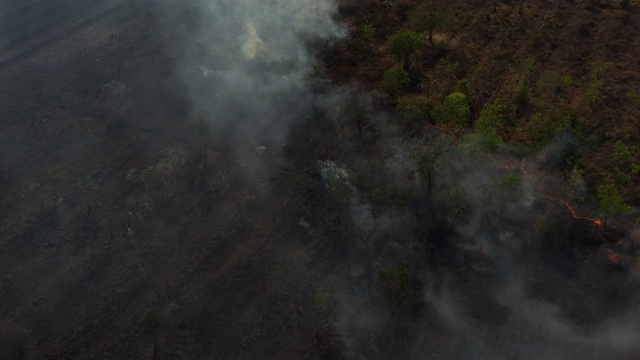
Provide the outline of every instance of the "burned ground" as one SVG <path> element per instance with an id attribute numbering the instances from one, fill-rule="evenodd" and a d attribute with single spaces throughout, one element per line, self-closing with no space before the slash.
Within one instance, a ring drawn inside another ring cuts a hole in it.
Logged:
<path id="1" fill-rule="evenodd" d="M 606 228 L 574 216 L 556 197 L 562 190 L 554 179 L 564 170 L 533 157 L 511 158 L 469 155 L 444 135 L 426 135 L 427 151 L 440 149 L 428 183 L 418 181 L 413 148 L 384 96 L 364 94 L 316 77 L 306 80 L 315 93 L 302 116 L 298 110 L 282 143 L 269 136 L 257 143 L 232 125 L 204 128 L 183 84 L 176 80 L 176 43 L 190 26 L 174 31 L 167 27 L 167 9 L 153 1 L 111 1 L 98 4 L 57 0 L 44 4 L 34 1 L 1 1 L 4 40 L 0 47 L 0 356 L 9 359 L 141 359 L 460 358 L 630 358 L 638 352 L 636 235 L 625 228 Z M 324 59 L 330 78 L 367 82 L 366 67 L 347 74 L 359 54 L 320 40 L 312 50 Z M 374 4 L 343 1 L 340 17 L 373 12 Z M 526 184 L 514 191 L 503 180 L 514 173 L 514 161 Z M 175 5 L 175 16 L 187 16 L 197 8 Z M 594 215 L 594 208 L 585 203 L 575 210 Z M 525 194 L 528 183 L 532 184 L 532 199 Z M 348 173 L 348 182 L 334 175 Z"/>

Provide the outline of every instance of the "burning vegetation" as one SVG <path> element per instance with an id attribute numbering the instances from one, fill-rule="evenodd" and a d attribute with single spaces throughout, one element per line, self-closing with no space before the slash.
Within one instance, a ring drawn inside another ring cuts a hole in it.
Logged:
<path id="1" fill-rule="evenodd" d="M 604 224 L 602 220 L 597 218 L 591 218 L 577 215 L 575 211 L 567 201 L 563 201 L 564 204 L 570 213 L 573 218 L 577 220 L 586 220 L 590 222 L 591 222 L 599 227 L 603 227 Z"/>

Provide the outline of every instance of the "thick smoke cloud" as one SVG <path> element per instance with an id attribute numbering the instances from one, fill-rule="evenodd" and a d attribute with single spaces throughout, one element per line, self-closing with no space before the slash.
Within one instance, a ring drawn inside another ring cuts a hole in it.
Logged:
<path id="1" fill-rule="evenodd" d="M 166 25 L 179 32 L 176 57 L 178 79 L 183 85 L 192 105 L 192 117 L 203 118 L 218 132 L 224 132 L 225 139 L 258 146 L 264 142 L 282 143 L 292 122 L 305 114 L 309 107 L 311 94 L 306 82 L 314 61 L 307 50 L 308 42 L 316 37 L 333 38 L 343 35 L 342 29 L 331 20 L 336 7 L 333 1 L 293 0 L 260 1 L 256 0 L 190 1 L 188 12 L 196 12 L 197 23 L 184 24 L 183 19 L 170 13 L 166 14 Z"/>
<path id="2" fill-rule="evenodd" d="M 450 174 L 443 173 L 434 176 L 445 182 L 447 188 L 461 188 L 469 214 L 460 219 L 447 240 L 454 245 L 459 256 L 452 261 L 440 260 L 444 273 L 428 269 L 423 273 L 425 286 L 423 293 L 428 312 L 439 321 L 424 326 L 432 329 L 413 339 L 411 358 L 419 358 L 424 351 L 447 344 L 448 354 L 442 358 L 493 359 L 510 358 L 521 359 L 569 358 L 598 359 L 619 355 L 625 358 L 640 351 L 640 329 L 637 325 L 638 314 L 636 285 L 638 278 L 634 269 L 623 271 L 614 270 L 608 265 L 602 252 L 589 256 L 573 252 L 592 252 L 583 248 L 588 235 L 561 230 L 572 221 L 567 214 L 551 210 L 557 206 L 545 199 L 543 187 L 530 168 L 519 174 L 524 182 L 514 191 L 495 184 L 492 179 L 500 179 L 499 171 L 479 158 L 471 162 L 464 162 L 463 157 L 456 156 L 446 161 L 459 163 L 466 174 L 458 181 L 453 181 Z M 436 189 L 443 196 L 436 207 L 446 207 L 448 189 Z M 551 229 L 548 234 L 536 226 L 549 220 Z M 434 332 L 448 333 L 447 339 L 438 339 Z M 546 216 L 561 216 L 561 221 L 551 221 Z M 574 242 L 561 250 L 555 247 L 568 242 Z M 572 225 L 589 228 L 592 224 L 584 223 Z M 437 256 L 449 256 L 444 251 Z"/>
<path id="3" fill-rule="evenodd" d="M 312 106 L 320 107 L 326 116 L 336 120 L 349 117 L 349 104 L 345 99 L 358 99 L 369 121 L 359 135 L 361 143 L 375 131 L 379 138 L 377 155 L 363 155 L 348 145 L 353 134 L 338 134 L 343 157 L 326 164 L 328 172 L 346 174 L 349 192 L 350 236 L 361 241 L 362 261 L 351 264 L 346 288 L 328 282 L 337 303 L 334 325 L 347 349 L 346 356 L 356 358 L 367 351 L 361 346 L 371 339 L 402 334 L 399 346 L 390 339 L 379 341 L 393 350 L 377 352 L 380 358 L 501 359 L 590 358 L 594 359 L 633 354 L 640 351 L 640 332 L 634 320 L 638 318 L 637 310 L 629 309 L 628 318 L 605 321 L 599 320 L 582 327 L 564 315 L 571 300 L 550 301 L 553 296 L 532 296 L 533 272 L 540 271 L 544 280 L 567 275 L 555 265 L 536 267 L 543 259 L 544 246 L 537 243 L 549 235 L 537 233 L 533 224 L 542 216 L 548 216 L 550 205 L 540 189 L 544 186 L 533 167 L 518 167 L 520 182 L 516 190 L 504 187 L 504 175 L 511 173 L 495 166 L 489 157 L 459 147 L 436 134 L 419 146 L 432 154 L 415 154 L 415 144 L 405 142 L 388 114 L 373 110 L 371 97 L 343 88 L 318 98 L 307 84 L 314 61 L 308 50 L 308 43 L 316 38 L 339 38 L 345 31 L 332 20 L 337 4 L 328 0 L 202 0 L 180 6 L 180 13 L 169 7 L 161 20 L 165 30 L 173 34 L 176 77 L 191 104 L 191 118 L 203 118 L 212 127 L 214 139 L 223 147 L 231 147 L 245 161 L 251 161 L 250 152 L 263 146 L 278 148 L 285 140 L 291 125 L 309 115 Z M 376 281 L 376 270 L 411 259 L 424 237 L 431 237 L 431 262 L 416 270 L 423 284 L 420 290 L 425 308 L 414 319 L 386 313 L 382 301 L 371 295 L 372 282 Z M 415 195 L 408 209 L 397 209 L 392 212 L 376 210 L 369 193 L 360 192 L 350 176 L 354 174 L 370 174 L 369 185 L 393 184 Z M 416 175 L 416 156 L 430 156 L 434 158 L 433 183 L 427 186 Z M 637 284 L 636 274 L 613 274 L 604 276 L 625 277 L 623 284 Z M 433 244 L 439 237 L 446 237 L 447 244 Z M 576 281 L 582 286 L 582 280 L 566 276 L 563 281 Z M 327 279 L 335 279 L 345 274 L 327 274 Z M 393 330 L 385 332 L 384 327 L 397 322 Z"/>
<path id="4" fill-rule="evenodd" d="M 549 171 L 546 158 L 515 161 L 507 157 L 483 154 L 471 143 L 456 144 L 442 134 L 432 133 L 420 140 L 408 141 L 401 136 L 395 119 L 373 109 L 367 96 L 340 91 L 338 97 L 327 100 L 326 109 L 340 109 L 340 99 L 359 97 L 371 127 L 386 135 L 375 144 L 379 151 L 374 156 L 358 153 L 356 148 L 343 147 L 339 166 L 350 182 L 361 182 L 355 174 L 365 175 L 365 186 L 350 187 L 350 224 L 348 232 L 354 254 L 343 276 L 350 279 L 345 286 L 333 286 L 338 309 L 334 325 L 341 335 L 350 357 L 399 358 L 480 359 L 530 359 L 563 358 L 601 359 L 613 356 L 628 358 L 640 351 L 637 298 L 638 275 L 635 268 L 616 269 L 608 262 L 605 251 L 588 243 L 603 241 L 595 224 L 573 219 L 562 203 L 549 194 L 563 195 L 562 183 Z M 370 288 L 380 289 L 379 270 L 410 263 L 420 283 L 418 304 L 391 305 Z M 409 198 L 407 206 L 384 210 L 374 204 L 371 193 L 359 189 L 391 186 L 405 191 Z M 431 190 L 418 175 L 419 158 L 432 158 Z M 353 135 L 346 131 L 339 143 L 353 143 Z M 385 349 L 369 346 L 371 339 L 377 339 L 376 344 L 386 343 Z M 327 277 L 326 289 L 337 279 L 334 275 Z M 348 117 L 347 112 L 330 117 L 337 119 Z M 636 247 L 632 236 L 624 240 Z"/>

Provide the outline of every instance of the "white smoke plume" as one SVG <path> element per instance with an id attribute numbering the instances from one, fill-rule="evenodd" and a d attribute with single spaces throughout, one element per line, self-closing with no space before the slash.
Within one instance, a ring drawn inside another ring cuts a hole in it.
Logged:
<path id="1" fill-rule="evenodd" d="M 204 118 L 212 127 L 214 132 L 224 132 L 225 139 L 258 146 L 264 142 L 283 142 L 291 122 L 304 116 L 311 103 L 311 93 L 306 83 L 314 61 L 310 56 L 307 48 L 309 41 L 315 38 L 336 38 L 344 35 L 343 29 L 334 22 L 332 17 L 336 9 L 335 2 L 326 0 L 276 0 L 270 1 L 248 0 L 200 0 L 186 5 L 188 14 L 196 13 L 196 23 L 184 24 L 187 19 L 171 13 L 174 9 L 167 9 L 164 24 L 178 33 L 175 56 L 177 64 L 177 78 L 182 84 L 192 104 L 192 116 Z"/>

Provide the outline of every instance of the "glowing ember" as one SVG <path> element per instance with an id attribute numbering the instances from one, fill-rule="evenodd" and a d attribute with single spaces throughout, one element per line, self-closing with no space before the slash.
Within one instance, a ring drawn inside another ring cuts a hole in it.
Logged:
<path id="1" fill-rule="evenodd" d="M 623 243 L 623 241 L 621 240 L 619 240 L 617 241 L 613 244 L 615 247 L 620 247 Z"/>
<path id="2" fill-rule="evenodd" d="M 620 261 L 620 255 L 618 254 L 610 254 L 608 257 L 612 264 L 617 265 L 619 265 Z"/>
<path id="3" fill-rule="evenodd" d="M 564 201 L 564 203 L 574 219 L 579 219 L 586 220 L 592 222 L 598 226 L 603 226 L 603 221 L 599 219 L 595 218 L 590 218 L 577 215 L 575 211 L 573 209 L 568 202 Z"/>

